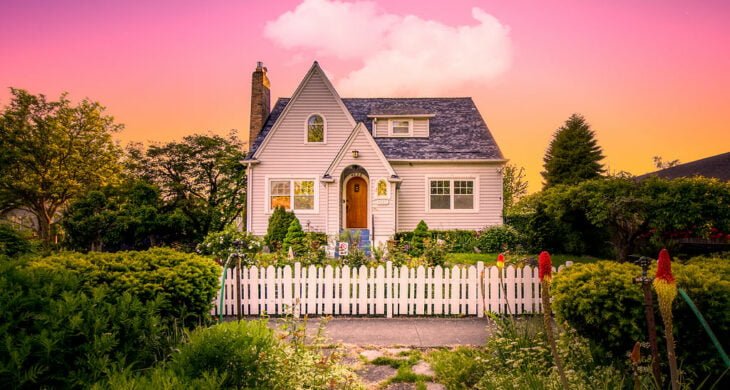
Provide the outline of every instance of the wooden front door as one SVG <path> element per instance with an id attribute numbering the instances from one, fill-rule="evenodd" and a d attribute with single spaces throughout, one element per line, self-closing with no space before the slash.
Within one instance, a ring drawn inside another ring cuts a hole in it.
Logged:
<path id="1" fill-rule="evenodd" d="M 347 182 L 346 189 L 346 228 L 367 228 L 368 195 L 367 184 L 363 178 L 359 177 L 354 177 Z"/>

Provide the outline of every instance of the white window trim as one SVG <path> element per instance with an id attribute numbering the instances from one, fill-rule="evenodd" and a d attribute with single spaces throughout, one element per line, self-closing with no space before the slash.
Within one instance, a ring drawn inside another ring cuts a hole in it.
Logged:
<path id="1" fill-rule="evenodd" d="M 412 137 L 414 129 L 414 122 L 413 118 L 393 118 L 388 120 L 388 137 Z M 407 134 L 393 134 L 393 125 L 395 121 L 401 122 L 408 121 L 409 125 L 409 130 Z"/>
<path id="2" fill-rule="evenodd" d="M 452 175 L 425 176 L 425 182 L 424 186 L 425 190 L 425 212 L 428 213 L 440 214 L 463 213 L 478 213 L 479 211 L 480 188 L 479 183 L 479 177 L 472 174 L 455 174 Z M 453 181 L 469 180 L 474 182 L 474 209 L 453 209 L 454 197 L 454 192 Z M 430 183 L 435 180 L 443 180 L 450 181 L 450 209 L 430 209 Z"/>
<path id="3" fill-rule="evenodd" d="M 270 215 L 273 211 L 270 206 L 271 204 L 271 181 L 314 181 L 314 209 L 300 209 L 286 210 L 289 211 L 293 211 L 297 214 L 319 214 L 319 193 L 320 188 L 319 181 L 317 176 L 301 176 L 284 175 L 280 176 L 265 176 L 265 190 L 264 213 Z M 293 207 L 294 186 L 291 182 L 290 187 L 291 204 Z"/>
<path id="4" fill-rule="evenodd" d="M 303 140 L 305 145 L 327 145 L 327 119 L 323 114 L 318 112 L 314 112 L 307 116 L 304 122 L 304 135 Z M 308 142 L 308 124 L 310 117 L 317 115 L 321 117 L 323 121 L 323 142 Z"/>

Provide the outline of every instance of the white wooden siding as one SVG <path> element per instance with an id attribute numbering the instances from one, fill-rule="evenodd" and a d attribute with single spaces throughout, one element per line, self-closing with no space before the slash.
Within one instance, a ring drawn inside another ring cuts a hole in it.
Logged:
<path id="1" fill-rule="evenodd" d="M 352 127 L 347 113 L 343 111 L 335 96 L 331 93 L 319 72 L 314 72 L 295 101 L 289 101 L 290 106 L 286 116 L 282 118 L 278 130 L 258 156 L 260 163 L 254 166 L 252 175 L 249 179 L 253 190 L 249 211 L 251 216 L 249 231 L 257 235 L 265 235 L 270 214 L 264 212 L 268 200 L 265 196 L 265 177 L 297 176 L 306 177 L 320 177 L 327 168 L 337 152 L 352 131 Z M 328 191 L 325 183 L 320 183 L 319 192 L 319 212 L 300 215 L 301 223 L 319 231 L 325 231 L 328 202 Z M 327 126 L 325 130 L 327 132 L 325 144 L 305 144 L 304 139 L 306 119 L 313 113 L 318 113 L 325 117 Z"/>
<path id="2" fill-rule="evenodd" d="M 302 267 L 300 263 L 277 268 L 272 266 L 243 268 L 241 274 L 241 313 L 246 316 L 269 315 L 367 315 L 374 316 L 433 315 L 466 315 L 482 317 L 485 312 L 520 314 L 541 312 L 541 291 L 537 267 L 517 268 L 510 266 L 500 271 L 496 266 L 486 267 L 479 261 L 476 266 L 445 268 L 440 266 L 411 268 L 405 266 L 397 267 L 388 262 L 375 268 L 342 266 Z M 238 315 L 235 268 L 226 274 L 222 315 Z M 220 315 L 219 296 L 214 303 L 213 315 Z M 565 267 L 561 266 L 553 272 L 560 272 Z"/>
<path id="3" fill-rule="evenodd" d="M 429 137 L 429 118 L 413 118 L 413 133 L 410 137 Z M 378 118 L 376 122 L 373 123 L 373 137 L 389 137 L 389 118 Z M 409 118 L 398 118 L 401 119 L 411 119 Z"/>
<path id="4" fill-rule="evenodd" d="M 390 163 L 402 180 L 398 194 L 397 231 L 410 231 L 414 229 L 420 220 L 424 220 L 431 229 L 481 229 L 487 226 L 502 224 L 502 175 L 500 170 L 503 165 L 496 163 L 418 163 Z M 478 178 L 478 211 L 468 212 L 461 210 L 453 212 L 427 212 L 427 177 L 435 178 L 440 176 L 446 177 L 461 176 Z"/>

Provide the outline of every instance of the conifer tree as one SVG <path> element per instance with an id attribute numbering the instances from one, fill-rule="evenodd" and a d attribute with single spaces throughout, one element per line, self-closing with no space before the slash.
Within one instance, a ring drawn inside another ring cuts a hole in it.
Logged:
<path id="1" fill-rule="evenodd" d="M 284 240 L 283 249 L 288 252 L 289 248 L 292 248 L 292 250 L 295 254 L 300 256 L 304 254 L 307 249 L 305 237 L 305 234 L 299 221 L 295 216 L 292 220 L 287 231 L 286 236 Z"/>
<path id="2" fill-rule="evenodd" d="M 544 179 L 544 186 L 548 187 L 560 184 L 576 184 L 589 179 L 599 178 L 604 171 L 601 161 L 604 157 L 601 148 L 597 143 L 594 132 L 583 116 L 574 113 L 555 133 L 553 138 L 544 157 L 544 169 L 541 173 Z"/>

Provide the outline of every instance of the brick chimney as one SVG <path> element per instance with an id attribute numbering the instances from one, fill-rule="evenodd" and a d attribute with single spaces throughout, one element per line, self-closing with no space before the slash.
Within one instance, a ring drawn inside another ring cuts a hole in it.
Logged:
<path id="1" fill-rule="evenodd" d="M 267 68 L 263 66 L 263 62 L 257 62 L 257 66 L 252 75 L 251 104 L 251 109 L 249 135 L 249 149 L 254 143 L 264 124 L 270 112 L 270 83 L 267 74 Z"/>

